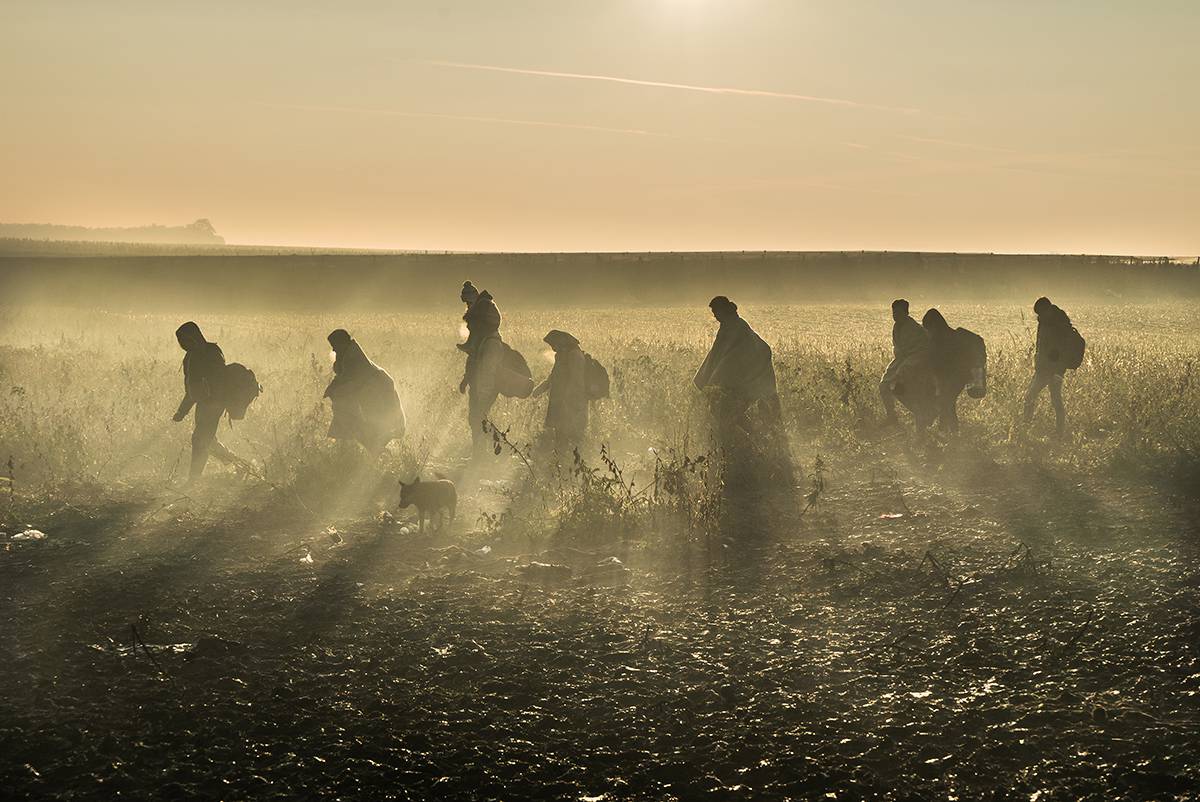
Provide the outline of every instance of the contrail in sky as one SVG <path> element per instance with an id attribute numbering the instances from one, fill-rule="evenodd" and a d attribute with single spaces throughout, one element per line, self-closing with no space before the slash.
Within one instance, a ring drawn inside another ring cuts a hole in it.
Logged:
<path id="1" fill-rule="evenodd" d="M 690 138 L 662 132 L 632 128 L 620 128 L 550 121 L 499 117 L 404 111 L 366 107 L 286 104 L 277 104 L 263 103 L 267 107 L 309 111 L 339 112 L 420 118 L 441 119 L 567 129 L 620 134 L 678 139 L 690 139 Z"/>
<path id="2" fill-rule="evenodd" d="M 754 89 L 707 86 L 644 80 L 612 76 L 538 70 L 446 61 L 425 60 L 420 62 L 433 66 L 544 77 L 610 82 L 631 85 L 654 87 L 714 94 L 763 97 L 819 103 L 840 106 L 883 110 L 913 114 L 917 109 L 865 103 L 851 100 Z"/>

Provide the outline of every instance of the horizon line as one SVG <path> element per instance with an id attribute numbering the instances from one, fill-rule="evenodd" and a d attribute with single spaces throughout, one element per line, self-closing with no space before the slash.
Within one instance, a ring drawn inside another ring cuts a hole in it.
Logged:
<path id="1" fill-rule="evenodd" d="M 1132 253 L 1111 253 L 1076 251 L 1010 251 L 855 248 L 779 249 L 698 249 L 610 250 L 606 249 L 552 250 L 444 249 L 436 248 L 238 243 L 169 243 L 126 240 L 58 240 L 0 236 L 0 243 L 24 242 L 51 245 L 123 245 L 144 246 L 146 250 L 159 249 L 185 249 L 208 250 L 230 249 L 293 250 L 321 253 L 352 252 L 345 255 L 365 254 L 475 256 L 566 256 L 745 255 L 800 255 L 845 254 L 1024 257 L 1052 257 L 1159 260 L 1200 260 L 1200 254 Z M 7 223 L 0 221 L 0 225 L 33 225 L 18 223 Z M 78 227 L 66 224 L 39 224 Z M 0 257 L 6 256 L 0 249 Z"/>

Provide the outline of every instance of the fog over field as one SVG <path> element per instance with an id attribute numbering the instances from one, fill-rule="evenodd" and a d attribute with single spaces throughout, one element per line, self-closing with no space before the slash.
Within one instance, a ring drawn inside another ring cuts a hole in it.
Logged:
<path id="1" fill-rule="evenodd" d="M 791 474 L 761 473 L 720 449 L 706 398 L 690 384 L 717 327 L 704 305 L 627 305 L 589 294 L 586 306 L 553 306 L 498 294 L 504 339 L 527 357 L 536 382 L 549 374 L 554 356 L 540 338 L 553 327 L 571 332 L 610 371 L 610 397 L 593 403 L 586 438 L 572 454 L 544 445 L 545 399 L 501 398 L 489 415 L 500 436 L 483 460 L 473 460 L 460 379 L 462 323 L 453 301 L 460 276 L 437 270 L 422 285 L 443 284 L 450 300 L 425 311 L 312 313 L 271 309 L 255 298 L 196 319 L 229 359 L 251 366 L 264 390 L 242 421 L 221 424 L 219 439 L 240 461 L 210 465 L 200 483 L 186 485 L 189 426 L 169 420 L 181 386 L 175 331 L 186 294 L 130 293 L 120 310 L 34 303 L 5 307 L 0 320 L 0 452 L 8 461 L 3 513 L 5 717 L 9 783 L 33 796 L 52 785 L 70 795 L 143 791 L 371 795 L 398 787 L 413 795 L 682 797 L 748 786 L 778 797 L 830 792 L 975 796 L 1001 785 L 1024 795 L 1055 787 L 1077 795 L 1187 790 L 1195 765 L 1196 482 L 1200 479 L 1200 390 L 1193 377 L 1200 313 L 1194 300 L 1079 301 L 1068 309 L 1087 340 L 1086 362 L 1064 382 L 1071 431 L 1057 440 L 1047 407 L 1025 428 L 1019 418 L 1038 325 L 1029 306 L 1008 301 L 938 303 L 947 320 L 982 334 L 988 345 L 988 395 L 960 401 L 961 431 L 954 436 L 885 427 L 876 384 L 892 353 L 887 304 L 750 302 L 738 311 L 771 344 Z M 378 458 L 328 438 L 331 358 L 325 334 L 344 327 L 394 380 L 409 426 Z M 413 509 L 398 510 L 399 486 L 417 476 L 453 478 L 460 495 L 455 525 L 417 533 Z M 251 747 L 229 761 L 230 733 Z M 910 294 L 917 316 L 933 298 Z M 680 298 L 704 294 L 700 288 L 676 285 Z M 96 275 L 130 265 L 105 261 Z"/>
<path id="2" fill-rule="evenodd" d="M 1118 303 L 1200 299 L 1200 273 L 1195 260 L 1159 257 L 862 252 L 571 253 L 457 254 L 441 253 L 379 254 L 255 252 L 235 248 L 177 253 L 154 250 L 109 255 L 107 246 L 95 244 L 78 254 L 67 244 L 50 244 L 47 252 L 0 251 L 0 288 L 11 303 L 92 306 L 135 312 L 168 310 L 186 315 L 207 312 L 371 312 L 404 314 L 438 307 L 450 315 L 458 304 L 454 290 L 467 276 L 503 299 L 506 307 L 548 309 L 704 305 L 719 291 L 744 303 L 873 303 L 885 306 L 899 293 L 944 302 L 1004 302 L 1028 305 L 1041 294 L 1074 301 Z"/>

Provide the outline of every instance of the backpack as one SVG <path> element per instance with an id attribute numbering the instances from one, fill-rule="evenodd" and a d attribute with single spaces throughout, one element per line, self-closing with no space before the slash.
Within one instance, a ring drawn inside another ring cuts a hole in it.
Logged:
<path id="1" fill-rule="evenodd" d="M 609 397 L 610 391 L 610 382 L 609 375 L 605 367 L 589 354 L 584 353 L 585 367 L 584 371 L 585 381 L 585 390 L 588 400 L 596 400 Z"/>
<path id="2" fill-rule="evenodd" d="M 239 363 L 228 363 L 225 367 L 225 391 L 226 409 L 231 420 L 240 420 L 244 419 L 248 406 L 261 394 L 262 388 L 252 370 Z"/>
<path id="3" fill-rule="evenodd" d="M 1069 369 L 1078 369 L 1082 363 L 1086 347 L 1086 341 L 1072 324 L 1063 339 L 1063 365 Z"/>
<path id="4" fill-rule="evenodd" d="M 960 359 L 960 366 L 964 370 L 966 383 L 965 388 L 971 398 L 980 399 L 986 396 L 987 356 L 986 342 L 981 336 L 962 327 L 955 330 L 959 337 Z"/>
<path id="5" fill-rule="evenodd" d="M 527 398 L 531 395 L 534 388 L 534 384 L 531 371 L 525 359 L 521 354 L 506 343 L 502 343 L 505 349 L 504 355 L 496 377 L 496 385 L 499 392 L 506 397 L 519 398 Z"/>

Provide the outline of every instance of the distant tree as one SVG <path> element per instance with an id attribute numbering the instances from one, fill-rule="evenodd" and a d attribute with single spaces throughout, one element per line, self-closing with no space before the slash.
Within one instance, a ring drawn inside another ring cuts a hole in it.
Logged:
<path id="1" fill-rule="evenodd" d="M 187 227 L 196 231 L 202 233 L 212 236 L 217 236 L 215 228 L 207 218 L 199 218 Z"/>

